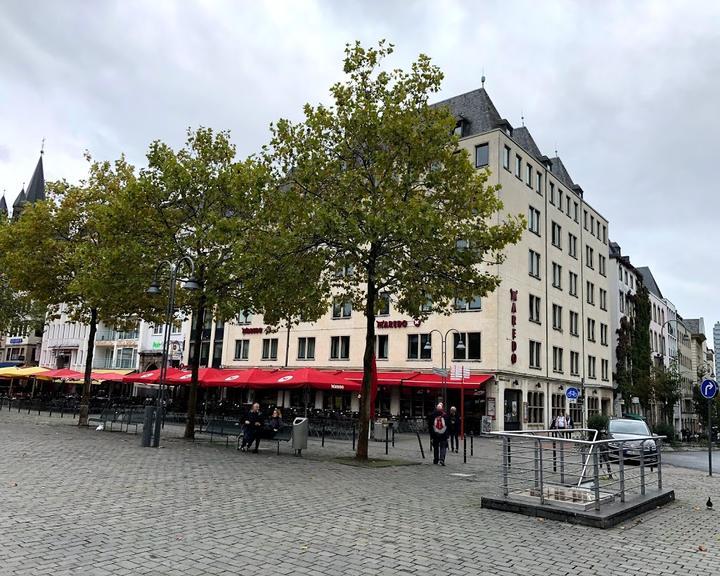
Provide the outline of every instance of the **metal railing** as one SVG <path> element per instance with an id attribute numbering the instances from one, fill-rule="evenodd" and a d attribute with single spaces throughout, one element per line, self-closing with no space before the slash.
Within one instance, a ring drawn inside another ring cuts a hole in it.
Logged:
<path id="1" fill-rule="evenodd" d="M 545 430 L 518 432 L 495 432 L 491 434 L 499 439 L 499 490 L 502 497 L 509 500 L 530 501 L 544 505 L 587 510 L 591 509 L 600 510 L 602 506 L 619 501 L 623 503 L 644 496 L 650 491 L 662 491 L 662 436 L 639 436 L 627 439 L 598 439 L 597 431 L 589 429 Z"/>

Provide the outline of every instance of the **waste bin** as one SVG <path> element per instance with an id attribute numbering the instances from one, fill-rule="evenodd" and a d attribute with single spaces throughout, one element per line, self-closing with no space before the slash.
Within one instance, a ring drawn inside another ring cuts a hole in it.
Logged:
<path id="1" fill-rule="evenodd" d="M 307 418 L 302 417 L 298 417 L 293 420 L 292 437 L 292 448 L 296 453 L 297 455 L 301 455 L 302 449 L 306 449 L 308 444 L 309 426 L 309 422 Z"/>

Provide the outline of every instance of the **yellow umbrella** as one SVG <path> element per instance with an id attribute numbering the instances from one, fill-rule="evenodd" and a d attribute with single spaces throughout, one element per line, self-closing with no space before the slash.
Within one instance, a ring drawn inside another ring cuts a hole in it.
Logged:
<path id="1" fill-rule="evenodd" d="M 40 374 L 49 370 L 47 368 L 37 367 L 29 367 L 25 368 L 19 368 L 16 374 L 19 377 L 28 376 L 32 376 Z"/>

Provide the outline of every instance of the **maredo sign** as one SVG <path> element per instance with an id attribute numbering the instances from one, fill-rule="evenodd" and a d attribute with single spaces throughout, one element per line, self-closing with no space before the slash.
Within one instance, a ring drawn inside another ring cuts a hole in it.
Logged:
<path id="1" fill-rule="evenodd" d="M 409 324 L 408 320 L 376 320 L 376 327 L 381 329 L 398 328 L 406 328 Z M 422 324 L 421 320 L 416 319 L 412 321 L 412 326 L 418 327 Z"/>
<path id="2" fill-rule="evenodd" d="M 517 301 L 518 291 L 513 289 L 510 290 L 511 308 L 511 363 L 514 364 L 517 362 L 517 340 L 516 342 L 517 334 L 516 330 L 517 320 Z"/>

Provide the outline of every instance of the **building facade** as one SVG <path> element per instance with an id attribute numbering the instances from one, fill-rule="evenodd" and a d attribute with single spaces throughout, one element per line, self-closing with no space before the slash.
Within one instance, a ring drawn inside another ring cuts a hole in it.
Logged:
<path id="1" fill-rule="evenodd" d="M 582 188 L 573 182 L 560 158 L 549 158 L 541 153 L 526 127 L 514 128 L 500 116 L 484 88 L 443 102 L 455 114 L 460 145 L 469 153 L 478 170 L 489 170 L 489 184 L 499 184 L 505 214 L 527 214 L 528 228 L 519 243 L 506 249 L 506 260 L 491 270 L 501 278 L 499 289 L 485 297 L 456 302 L 456 312 L 450 316 L 434 315 L 422 323 L 396 312 L 392 293 L 378 318 L 376 345 L 379 371 L 440 369 L 445 350 L 448 364 L 463 364 L 474 374 L 491 374 L 493 378 L 466 401 L 466 413 L 491 417 L 494 429 L 547 428 L 557 414 L 568 411 L 579 426 L 591 413 L 612 413 L 611 350 L 608 262 L 608 221 L 587 203 Z M 268 335 L 261 316 L 250 315 L 231 322 L 205 321 L 201 357 L 202 366 L 243 367 L 312 366 L 318 368 L 361 370 L 364 347 L 365 321 L 362 311 L 353 310 L 349 303 L 336 302 L 324 317 L 314 323 L 302 323 L 291 330 Z M 385 403 L 390 413 L 422 417 L 438 396 L 422 397 L 418 391 L 399 388 L 389 390 Z M 315 404 L 355 408 L 358 398 L 328 399 L 320 397 Z M 570 386 L 581 390 L 581 402 L 569 404 L 565 392 Z"/>

